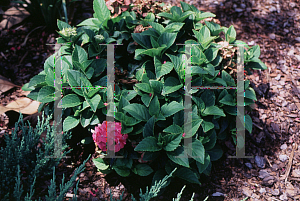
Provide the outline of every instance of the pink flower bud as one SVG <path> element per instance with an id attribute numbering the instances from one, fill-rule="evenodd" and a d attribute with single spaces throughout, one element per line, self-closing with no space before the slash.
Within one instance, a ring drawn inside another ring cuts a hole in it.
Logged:
<path id="1" fill-rule="evenodd" d="M 11 47 L 10 49 L 11 51 L 15 51 L 15 47 Z"/>
<path id="2" fill-rule="evenodd" d="M 152 95 L 152 93 L 150 93 L 149 96 L 150 98 Z"/>
<path id="3" fill-rule="evenodd" d="M 163 64 L 167 63 L 166 62 L 165 60 Z"/>
<path id="4" fill-rule="evenodd" d="M 97 56 L 96 55 L 96 59 L 99 59 L 101 57 Z"/>
<path id="5" fill-rule="evenodd" d="M 187 135 L 184 133 L 181 135 L 184 137 Z"/>
<path id="6" fill-rule="evenodd" d="M 109 103 L 104 103 L 105 106 L 109 105 L 107 104 Z"/>
<path id="7" fill-rule="evenodd" d="M 19 46 L 18 45 L 17 50 L 20 50 L 22 48 Z"/>

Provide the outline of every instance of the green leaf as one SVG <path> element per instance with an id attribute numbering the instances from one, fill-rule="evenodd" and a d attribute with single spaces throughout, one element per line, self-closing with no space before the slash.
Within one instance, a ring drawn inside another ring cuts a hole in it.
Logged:
<path id="1" fill-rule="evenodd" d="M 234 79 L 229 75 L 231 74 L 229 74 L 224 70 L 222 70 L 222 78 L 227 84 L 227 86 L 233 86 L 231 87 L 236 86 Z"/>
<path id="2" fill-rule="evenodd" d="M 130 169 L 128 167 L 120 166 L 113 166 L 113 168 L 116 172 L 118 174 L 123 177 L 126 177 L 130 175 Z"/>
<path id="3" fill-rule="evenodd" d="M 178 33 L 168 33 L 164 32 L 166 33 L 161 34 L 160 37 L 159 37 L 157 42 L 158 42 L 160 46 L 163 46 L 164 43 L 166 45 L 166 49 L 167 49 L 172 46 L 175 41 L 177 34 Z"/>
<path id="4" fill-rule="evenodd" d="M 161 94 L 162 88 L 163 90 L 163 84 L 159 81 L 155 80 L 151 80 L 149 81 L 151 86 L 151 87 L 156 94 Z"/>
<path id="5" fill-rule="evenodd" d="M 171 62 L 167 62 L 164 64 L 162 64 L 160 60 L 156 57 L 154 57 L 155 70 L 156 78 L 157 79 L 158 79 L 162 76 L 167 74 L 170 73 L 173 68 L 173 64 Z"/>
<path id="6" fill-rule="evenodd" d="M 253 123 L 252 125 L 252 120 L 250 116 L 247 114 L 245 116 L 245 127 L 249 132 L 251 135 L 252 131 L 252 127 Z"/>
<path id="7" fill-rule="evenodd" d="M 191 169 L 187 168 L 180 168 L 175 172 L 175 176 L 179 177 L 180 178 L 189 182 L 201 185 L 201 184 L 198 179 L 197 176 Z"/>
<path id="8" fill-rule="evenodd" d="M 223 111 L 223 110 L 219 108 L 216 106 L 209 106 L 211 107 L 207 107 L 203 112 L 204 117 L 205 116 L 209 115 L 213 115 L 224 116 L 224 117 L 226 116 Z"/>
<path id="9" fill-rule="evenodd" d="M 150 117 L 148 109 L 144 106 L 140 104 L 134 103 L 129 105 L 128 105 L 123 108 L 123 110 L 129 113 L 130 115 L 139 120 L 145 121 L 149 121 L 148 120 Z"/>
<path id="10" fill-rule="evenodd" d="M 160 35 L 164 32 L 165 28 L 160 24 L 155 22 L 148 22 L 150 26 L 151 24 L 152 28 L 154 28 Z"/>
<path id="11" fill-rule="evenodd" d="M 181 141 L 182 137 L 182 135 L 180 134 L 175 135 L 173 134 L 168 134 L 170 135 L 165 135 L 164 138 L 166 140 L 166 144 L 167 144 L 164 148 L 163 146 L 164 150 L 165 150 L 169 152 L 170 151 L 174 151 L 179 145 Z"/>
<path id="12" fill-rule="evenodd" d="M 154 128 L 155 118 L 153 115 L 147 122 L 144 127 L 143 132 L 143 137 L 145 138 L 150 136 L 154 136 Z"/>
<path id="13" fill-rule="evenodd" d="M 205 151 L 204 147 L 200 141 L 196 139 L 195 140 L 194 138 L 192 143 L 187 146 L 189 147 L 184 147 L 187 151 L 188 155 L 192 157 L 195 160 L 201 163 L 204 163 L 204 159 Z"/>
<path id="14" fill-rule="evenodd" d="M 150 102 L 149 109 L 149 113 L 151 116 L 156 115 L 158 115 L 160 111 L 160 104 L 157 96 L 154 96 L 153 100 Z"/>
<path id="15" fill-rule="evenodd" d="M 147 94 L 143 94 L 141 97 L 142 102 L 143 102 L 146 107 L 149 107 L 150 102 L 153 96 L 154 95 Z"/>
<path id="16" fill-rule="evenodd" d="M 226 41 L 230 43 L 234 42 L 236 38 L 236 32 L 233 25 L 231 25 L 227 31 L 225 35 Z"/>
<path id="17" fill-rule="evenodd" d="M 140 90 L 147 93 L 153 93 L 153 89 L 151 87 L 148 83 L 138 83 L 134 85 Z"/>
<path id="18" fill-rule="evenodd" d="M 200 98 L 202 99 L 197 101 L 203 102 L 202 101 L 204 102 L 206 107 L 214 106 L 215 104 L 215 95 L 213 91 L 211 90 L 203 90 L 205 91 L 201 94 Z M 201 107 L 202 109 L 202 105 L 200 105 Z"/>
<path id="19" fill-rule="evenodd" d="M 196 18 L 195 19 L 196 21 L 200 21 L 207 18 L 213 17 L 217 16 L 215 14 L 208 12 L 199 13 L 201 12 L 197 13 L 196 14 Z"/>
<path id="20" fill-rule="evenodd" d="M 230 94 L 226 94 L 219 102 L 225 105 L 234 106 L 236 106 L 236 102 L 234 100 L 232 95 Z"/>
<path id="21" fill-rule="evenodd" d="M 62 107 L 64 108 L 68 108 L 77 106 L 81 104 L 82 104 L 82 102 L 79 97 L 75 94 L 71 94 L 64 96 L 62 99 Z"/>
<path id="22" fill-rule="evenodd" d="M 179 126 L 175 124 L 172 125 L 164 129 L 163 132 L 165 132 L 173 134 L 182 134 L 183 132 L 183 131 L 180 126 Z"/>
<path id="23" fill-rule="evenodd" d="M 77 26 L 85 26 L 98 27 L 98 24 L 100 24 L 100 21 L 96 18 L 89 18 L 85 20 L 78 24 Z M 99 22 L 97 23 L 94 22 Z"/>
<path id="24" fill-rule="evenodd" d="M 262 69 L 260 70 L 266 70 L 267 68 L 267 66 L 262 62 L 249 62 L 244 65 L 248 68 L 250 68 L 256 70 Z"/>
<path id="25" fill-rule="evenodd" d="M 219 49 L 217 48 L 209 48 L 204 52 L 206 57 L 209 63 L 210 62 L 212 61 L 217 57 Z"/>
<path id="26" fill-rule="evenodd" d="M 91 99 L 89 98 L 85 95 L 86 100 L 90 106 L 93 111 L 96 112 L 97 109 L 101 99 L 101 96 L 98 94 L 97 94 L 92 98 Z"/>
<path id="27" fill-rule="evenodd" d="M 210 155 L 210 157 L 211 161 L 215 161 L 221 158 L 223 154 L 223 152 L 222 148 L 218 145 L 217 144 L 214 148 L 206 152 Z"/>
<path id="28" fill-rule="evenodd" d="M 93 9 L 95 13 L 96 16 L 100 22 L 101 23 L 105 21 L 110 18 L 110 12 L 106 5 L 104 0 L 94 0 L 93 5 Z"/>
<path id="29" fill-rule="evenodd" d="M 79 123 L 79 119 L 72 116 L 69 116 L 64 120 L 63 125 L 63 131 L 65 132 L 71 129 L 76 127 Z"/>
<path id="30" fill-rule="evenodd" d="M 150 175 L 153 171 L 153 170 L 149 165 L 145 164 L 138 164 L 134 167 L 136 174 L 137 174 L 141 176 L 146 176 Z"/>
<path id="31" fill-rule="evenodd" d="M 152 151 L 150 152 L 160 151 L 162 148 L 157 144 L 158 142 L 156 138 L 152 136 L 144 138 L 140 143 L 139 141 L 139 144 L 135 147 L 134 151 Z"/>
<path id="32" fill-rule="evenodd" d="M 209 132 L 208 131 L 214 128 L 214 124 L 211 122 L 203 120 L 201 124 L 203 128 L 204 133 L 205 132 Z"/>
<path id="33" fill-rule="evenodd" d="M 145 54 L 144 55 L 152 56 L 150 57 L 159 56 L 160 56 L 162 52 L 166 47 L 164 46 L 161 47 L 148 49 L 147 50 L 143 49 L 136 49 L 135 53 L 135 57 L 137 60 L 138 56 Z"/>
<path id="34" fill-rule="evenodd" d="M 204 171 L 208 166 L 210 163 L 210 155 L 206 153 L 205 154 L 204 162 L 203 164 L 197 161 L 196 162 L 196 166 L 197 164 L 198 171 L 200 174 L 204 172 Z"/>
<path id="35" fill-rule="evenodd" d="M 90 125 L 90 123 L 94 115 L 93 111 L 91 109 L 88 109 L 84 110 L 81 114 L 80 122 L 83 128 L 88 127 L 86 126 Z"/>
<path id="36" fill-rule="evenodd" d="M 132 33 L 132 37 L 134 40 L 136 42 L 144 48 L 146 49 L 150 49 L 151 47 L 150 37 L 146 35 L 144 35 L 137 33 Z"/>
<path id="37" fill-rule="evenodd" d="M 93 162 L 97 169 L 101 170 L 105 170 L 108 169 L 109 165 L 107 165 L 103 159 L 99 157 L 94 159 L 93 158 Z"/>
<path id="38" fill-rule="evenodd" d="M 254 89 L 252 88 L 248 88 L 250 89 L 245 90 L 245 97 L 249 99 L 251 99 L 257 101 L 257 100 Z"/>
<path id="39" fill-rule="evenodd" d="M 54 76 L 54 72 L 49 68 L 45 78 L 46 83 L 50 86 L 54 87 L 54 80 L 55 82 Z"/>
<path id="40" fill-rule="evenodd" d="M 88 56 L 86 51 L 81 47 L 77 45 L 76 44 L 72 54 L 72 60 L 73 64 L 74 64 L 78 63 L 80 67 L 81 67 L 84 72 L 85 70 L 86 69 L 88 65 L 83 65 L 83 63 L 87 61 Z M 92 62 L 90 61 L 89 61 L 90 63 Z"/>
<path id="41" fill-rule="evenodd" d="M 174 92 L 182 88 L 183 86 L 180 82 L 179 80 L 174 77 L 168 77 L 165 81 L 162 93 L 162 95 L 166 95 Z"/>
<path id="42" fill-rule="evenodd" d="M 185 167 L 189 167 L 189 163 L 188 156 L 184 154 L 184 148 L 182 146 L 178 146 L 176 149 L 176 150 L 169 152 L 166 153 L 170 160 L 171 160 L 175 163 Z"/>
<path id="43" fill-rule="evenodd" d="M 88 87 L 92 86 L 92 85 L 86 77 L 86 76 L 78 71 L 74 70 L 68 70 L 67 73 L 69 81 L 69 84 L 73 87 Z"/>
<path id="44" fill-rule="evenodd" d="M 57 27 L 58 27 L 60 31 L 67 28 L 71 28 L 71 26 L 69 24 L 58 19 L 57 22 Z"/>
<path id="45" fill-rule="evenodd" d="M 37 102 L 38 101 L 44 103 L 46 103 L 54 101 L 55 93 L 55 88 L 50 86 L 45 86 L 41 88 L 38 94 Z"/>
<path id="46" fill-rule="evenodd" d="M 184 109 L 184 107 L 182 106 L 183 105 L 175 101 L 172 101 L 172 102 L 168 104 L 169 103 L 164 104 L 161 108 L 162 113 L 164 117 L 168 117 L 178 112 L 179 111 Z"/>
<path id="47" fill-rule="evenodd" d="M 32 79 L 31 77 L 30 83 L 29 81 L 28 87 L 37 86 L 35 85 L 41 84 L 45 82 L 46 75 L 35 75 Z"/>

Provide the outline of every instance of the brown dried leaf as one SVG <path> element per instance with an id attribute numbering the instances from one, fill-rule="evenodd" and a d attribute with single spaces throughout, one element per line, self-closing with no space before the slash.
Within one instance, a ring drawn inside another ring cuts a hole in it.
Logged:
<path id="1" fill-rule="evenodd" d="M 34 101 L 28 98 L 24 97 L 19 99 L 18 99 L 15 101 L 10 102 L 8 105 L 4 106 L 0 105 L 0 114 L 2 114 L 6 112 L 6 111 L 13 110 L 17 112 L 20 112 L 24 114 L 33 114 L 37 112 L 40 102 Z"/>
<path id="2" fill-rule="evenodd" d="M 14 87 L 21 87 L 19 86 L 18 86 L 12 83 L 6 78 L 0 75 L 0 95 L 5 92 L 13 88 Z"/>

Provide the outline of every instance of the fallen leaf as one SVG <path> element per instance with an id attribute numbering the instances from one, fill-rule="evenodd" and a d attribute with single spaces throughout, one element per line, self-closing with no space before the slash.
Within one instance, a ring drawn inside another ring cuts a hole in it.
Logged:
<path id="1" fill-rule="evenodd" d="M 14 87 L 21 87 L 19 86 L 18 86 L 12 83 L 6 78 L 0 75 L 0 95 L 5 92 L 9 90 Z"/>
<path id="2" fill-rule="evenodd" d="M 27 11 L 23 8 L 17 7 L 19 8 L 13 7 L 5 11 L 4 16 L 3 14 L 4 18 L 1 22 L 0 25 L 0 30 L 3 29 L 9 29 L 13 26 L 20 23 L 21 22 L 27 17 L 29 16 L 29 12 Z"/>
<path id="3" fill-rule="evenodd" d="M 0 114 L 2 114 L 6 112 L 6 111 L 13 110 L 17 112 L 20 112 L 24 114 L 33 114 L 37 112 L 40 102 L 34 101 L 28 98 L 24 97 L 19 99 L 18 99 L 15 101 L 10 102 L 8 105 L 4 106 L 0 105 Z"/>

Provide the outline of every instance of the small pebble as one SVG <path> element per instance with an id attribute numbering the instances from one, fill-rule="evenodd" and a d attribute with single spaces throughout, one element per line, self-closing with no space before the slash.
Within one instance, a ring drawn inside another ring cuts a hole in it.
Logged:
<path id="1" fill-rule="evenodd" d="M 284 145 L 281 145 L 280 149 L 283 150 L 287 149 L 287 144 L 282 144 Z"/>
<path id="2" fill-rule="evenodd" d="M 259 178 L 263 179 L 270 176 L 270 174 L 266 171 L 268 170 L 260 170 L 259 173 Z"/>
<path id="3" fill-rule="evenodd" d="M 287 159 L 288 161 L 288 156 L 286 155 L 279 155 L 279 157 L 280 161 L 285 162 Z"/>
<path id="4" fill-rule="evenodd" d="M 272 196 L 273 195 L 279 195 L 280 193 L 281 192 L 277 189 L 273 189 L 275 190 L 271 189 Z"/>
<path id="5" fill-rule="evenodd" d="M 283 193 L 279 198 L 279 199 L 285 201 L 283 200 L 288 200 L 286 193 Z"/>
<path id="6" fill-rule="evenodd" d="M 265 188 L 262 188 L 258 191 L 262 194 L 263 193 L 266 193 L 266 189 Z"/>
<path id="7" fill-rule="evenodd" d="M 255 156 L 255 162 L 259 168 L 264 168 L 265 166 L 265 159 L 263 157 L 259 156 Z"/>
<path id="8" fill-rule="evenodd" d="M 274 33 L 270 33 L 272 34 L 269 34 L 270 39 L 274 40 L 275 38 L 276 40 L 276 35 Z"/>
<path id="9" fill-rule="evenodd" d="M 246 166 L 250 169 L 254 168 L 253 167 L 251 163 L 245 163 Z"/>
<path id="10" fill-rule="evenodd" d="M 213 193 L 212 196 L 224 196 L 224 194 L 219 192 L 215 192 L 217 193 Z"/>

